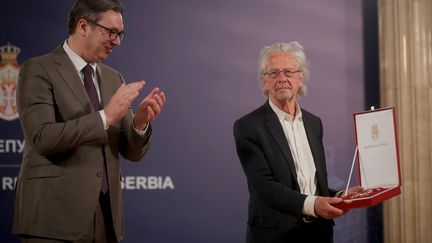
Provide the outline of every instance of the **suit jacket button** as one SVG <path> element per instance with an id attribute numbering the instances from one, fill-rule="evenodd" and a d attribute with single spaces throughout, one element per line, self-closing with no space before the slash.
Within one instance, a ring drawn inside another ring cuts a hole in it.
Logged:
<path id="1" fill-rule="evenodd" d="M 97 174 L 98 177 L 101 177 L 102 175 L 102 171 L 98 171 Z"/>

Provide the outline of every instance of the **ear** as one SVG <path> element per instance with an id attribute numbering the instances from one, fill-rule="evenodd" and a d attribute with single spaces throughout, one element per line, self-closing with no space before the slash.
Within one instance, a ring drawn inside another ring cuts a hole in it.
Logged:
<path id="1" fill-rule="evenodd" d="M 265 77 L 264 76 L 261 80 L 262 90 L 268 92 L 269 92 L 269 88 L 267 84 L 268 84 L 268 79 Z"/>
<path id="2" fill-rule="evenodd" d="M 300 77 L 299 83 L 300 81 L 300 86 L 302 86 L 304 81 L 304 77 L 305 79 L 304 74 L 303 72 L 299 73 L 301 74 Z"/>
<path id="3" fill-rule="evenodd" d="M 266 79 L 265 75 L 264 77 L 263 75 L 260 79 L 262 86 L 265 87 L 266 85 L 266 81 L 267 83 Z"/>
<path id="4" fill-rule="evenodd" d="M 88 21 L 84 19 L 80 19 L 77 24 L 76 28 L 76 32 L 80 34 L 81 36 L 85 36 L 88 31 L 89 25 Z"/>

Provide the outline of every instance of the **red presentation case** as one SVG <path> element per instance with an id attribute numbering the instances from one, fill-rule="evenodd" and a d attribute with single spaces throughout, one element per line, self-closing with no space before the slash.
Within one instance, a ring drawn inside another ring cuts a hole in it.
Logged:
<path id="1" fill-rule="evenodd" d="M 395 118 L 395 110 L 392 106 L 388 108 L 378 109 L 354 114 L 354 122 L 357 147 L 355 155 L 357 164 L 359 183 L 365 190 L 359 193 L 346 195 L 342 197 L 345 201 L 334 206 L 341 209 L 347 209 L 367 207 L 373 206 L 400 194 L 401 192 L 401 184 L 400 167 L 397 138 Z"/>

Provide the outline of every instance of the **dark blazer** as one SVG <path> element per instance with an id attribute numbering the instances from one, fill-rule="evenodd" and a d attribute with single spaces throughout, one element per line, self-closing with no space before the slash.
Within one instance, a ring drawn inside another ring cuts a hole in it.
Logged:
<path id="1" fill-rule="evenodd" d="M 70 59 L 61 46 L 52 53 L 26 61 L 23 65 L 18 78 L 17 101 L 20 120 L 26 142 L 16 188 L 13 229 L 12 233 L 68 240 L 78 240 L 87 229 L 93 217 L 99 198 L 104 160 L 106 164 L 113 224 L 118 241 L 123 238 L 123 210 L 121 190 L 121 175 L 119 161 L 119 154 L 130 161 L 140 161 L 148 149 L 151 132 L 151 126 L 145 136 L 139 136 L 132 128 L 132 113 L 128 112 L 122 120 L 105 130 L 101 117 L 93 108 L 80 78 Z M 106 105 L 123 81 L 121 74 L 103 64 L 97 64 L 97 72 L 101 95 L 101 106 Z"/>
<path id="2" fill-rule="evenodd" d="M 284 131 L 276 114 L 272 109 L 267 101 L 264 105 L 236 121 L 234 125 L 234 134 L 237 152 L 239 158 L 247 179 L 250 197 L 249 202 L 248 225 L 247 242 L 261 242 L 265 243 L 278 242 L 296 242 L 296 235 L 304 225 L 302 210 L 306 195 L 300 193 L 294 162 Z M 317 194 L 321 196 L 328 196 L 335 193 L 333 190 L 329 191 L 328 185 L 324 149 L 322 142 L 323 132 L 322 124 L 320 119 L 302 108 L 302 116 L 308 140 L 316 166 Z M 332 230 L 332 220 L 317 219 L 318 223 L 327 229 Z"/>

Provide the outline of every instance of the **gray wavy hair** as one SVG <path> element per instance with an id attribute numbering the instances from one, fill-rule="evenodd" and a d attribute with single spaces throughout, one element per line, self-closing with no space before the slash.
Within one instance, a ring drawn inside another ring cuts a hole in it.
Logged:
<path id="1" fill-rule="evenodd" d="M 297 94 L 297 99 L 306 96 L 307 92 L 307 88 L 306 83 L 309 79 L 310 72 L 309 71 L 309 64 L 307 60 L 306 55 L 302 46 L 302 45 L 295 41 L 292 41 L 288 43 L 282 42 L 277 42 L 273 44 L 263 47 L 260 53 L 259 57 L 259 61 L 258 76 L 261 82 L 264 80 L 264 74 L 266 70 L 267 66 L 268 56 L 273 53 L 282 51 L 291 53 L 295 56 L 297 63 L 299 67 L 299 71 L 303 73 L 304 77 L 304 81 Z M 263 93 L 268 99 L 268 91 L 265 90 L 263 85 Z"/>

